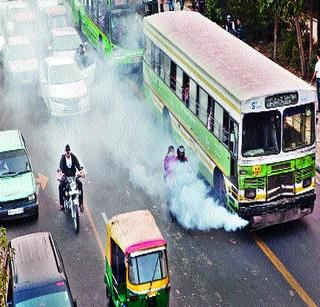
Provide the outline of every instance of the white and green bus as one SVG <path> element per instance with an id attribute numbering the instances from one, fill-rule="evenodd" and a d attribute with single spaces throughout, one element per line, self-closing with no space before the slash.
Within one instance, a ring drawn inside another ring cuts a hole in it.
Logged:
<path id="1" fill-rule="evenodd" d="M 315 197 L 315 107 L 316 93 L 314 88 L 198 13 L 181 11 L 158 14 L 144 18 L 145 50 L 143 68 L 145 97 L 157 111 L 174 135 L 197 154 L 200 161 L 200 171 L 212 186 L 221 203 L 251 222 L 253 228 L 259 228 L 300 218 L 313 212 Z"/>

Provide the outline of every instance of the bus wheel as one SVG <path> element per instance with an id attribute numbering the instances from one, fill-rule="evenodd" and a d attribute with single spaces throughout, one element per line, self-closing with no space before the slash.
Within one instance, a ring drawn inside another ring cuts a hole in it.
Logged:
<path id="1" fill-rule="evenodd" d="M 227 200 L 226 189 L 222 172 L 221 172 L 217 167 L 214 172 L 214 189 L 215 195 L 216 197 L 223 206 L 227 208 Z"/>
<path id="2" fill-rule="evenodd" d="M 163 127 L 164 131 L 170 134 L 172 133 L 172 127 L 171 120 L 170 116 L 169 111 L 166 107 L 164 107 L 163 111 L 162 115 L 163 113 Z"/>
<path id="3" fill-rule="evenodd" d="M 79 26 L 78 26 L 81 33 L 82 31 L 82 22 L 81 15 L 79 12 L 78 20 Z"/>

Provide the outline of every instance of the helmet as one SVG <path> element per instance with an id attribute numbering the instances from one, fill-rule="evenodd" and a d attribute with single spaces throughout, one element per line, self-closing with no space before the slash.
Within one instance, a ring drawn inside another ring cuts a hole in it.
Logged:
<path id="1" fill-rule="evenodd" d="M 226 19 L 230 19 L 231 21 L 231 15 L 227 15 Z"/>
<path id="2" fill-rule="evenodd" d="M 177 155 L 179 160 L 184 160 L 185 156 L 185 150 L 183 145 L 180 145 L 177 150 Z"/>

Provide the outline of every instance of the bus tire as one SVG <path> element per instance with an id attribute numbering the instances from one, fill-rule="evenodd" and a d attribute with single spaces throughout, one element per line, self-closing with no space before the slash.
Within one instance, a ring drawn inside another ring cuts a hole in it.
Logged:
<path id="1" fill-rule="evenodd" d="M 226 189 L 222 172 L 216 167 L 214 171 L 214 190 L 216 198 L 217 198 L 222 205 L 223 207 L 227 208 L 227 196 Z"/>
<path id="2" fill-rule="evenodd" d="M 170 115 L 169 110 L 165 107 L 164 106 L 162 114 L 163 118 L 163 127 L 164 131 L 169 133 L 171 136 L 172 131 L 172 127 Z"/>
<path id="3" fill-rule="evenodd" d="M 78 23 L 79 31 L 82 32 L 82 21 L 80 12 L 79 11 L 78 18 Z"/>

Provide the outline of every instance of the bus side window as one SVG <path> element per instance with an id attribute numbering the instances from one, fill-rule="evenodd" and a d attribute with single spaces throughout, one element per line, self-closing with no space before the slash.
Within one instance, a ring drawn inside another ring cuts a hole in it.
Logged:
<path id="1" fill-rule="evenodd" d="M 207 120 L 208 116 L 207 115 L 208 99 L 208 95 L 200 86 L 199 93 L 199 118 L 202 123 L 206 126 L 207 126 Z"/>
<path id="2" fill-rule="evenodd" d="M 151 66 L 154 71 L 155 71 L 156 63 L 155 49 L 156 47 L 152 41 L 151 43 Z"/>
<path id="3" fill-rule="evenodd" d="M 161 51 L 160 50 L 156 45 L 155 48 L 155 70 L 158 76 L 160 76 L 161 63 L 160 60 L 161 60 L 160 55 Z"/>
<path id="4" fill-rule="evenodd" d="M 228 113 L 224 110 L 223 113 L 223 131 L 222 140 L 225 145 L 229 146 L 229 135 L 230 125 L 229 120 L 230 118 Z"/>
<path id="5" fill-rule="evenodd" d="M 215 105 L 214 116 L 214 135 L 220 140 L 222 140 L 223 121 L 223 108 L 219 105 L 221 104 L 216 103 Z"/>
<path id="6" fill-rule="evenodd" d="M 230 132 L 229 149 L 232 154 L 236 157 L 237 157 L 238 139 L 238 126 L 236 122 L 230 117 Z"/>
<path id="7" fill-rule="evenodd" d="M 150 65 L 151 63 L 151 40 L 149 38 L 145 38 L 145 47 L 144 58 L 146 62 Z"/>
<path id="8" fill-rule="evenodd" d="M 163 81 L 165 78 L 165 68 L 166 70 L 165 64 L 165 60 L 167 56 L 166 55 L 161 49 L 160 51 L 160 65 L 159 63 L 160 67 L 160 77 Z"/>
<path id="9" fill-rule="evenodd" d="M 163 68 L 164 72 L 164 82 L 168 85 L 166 86 L 170 86 L 170 58 L 164 53 L 163 52 L 164 56 Z"/>
<path id="10" fill-rule="evenodd" d="M 190 84 L 189 101 L 189 108 L 196 116 L 197 114 L 197 102 L 198 98 L 197 93 L 197 85 L 191 78 L 190 80 Z"/>
<path id="11" fill-rule="evenodd" d="M 180 99 L 182 100 L 182 88 L 183 76 L 183 72 L 181 68 L 177 66 L 176 83 L 176 94 L 179 98 Z"/>
<path id="12" fill-rule="evenodd" d="M 174 92 L 176 89 L 176 80 L 177 68 L 176 64 L 172 61 L 171 60 L 170 71 L 170 87 Z"/>
<path id="13" fill-rule="evenodd" d="M 214 118 L 215 100 L 210 96 L 208 96 L 208 100 L 207 117 L 207 127 L 209 131 L 213 131 L 214 123 Z"/>
<path id="14" fill-rule="evenodd" d="M 188 75 L 184 72 L 183 73 L 182 91 L 182 99 L 186 106 L 187 107 L 189 107 L 190 95 L 190 79 Z"/>

